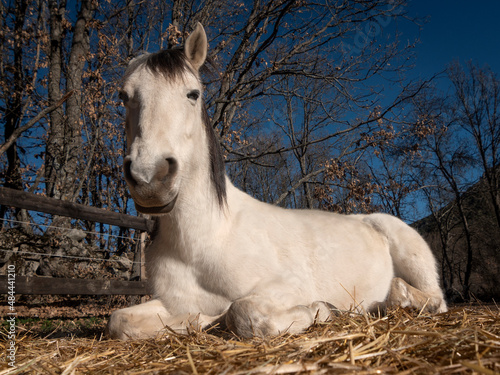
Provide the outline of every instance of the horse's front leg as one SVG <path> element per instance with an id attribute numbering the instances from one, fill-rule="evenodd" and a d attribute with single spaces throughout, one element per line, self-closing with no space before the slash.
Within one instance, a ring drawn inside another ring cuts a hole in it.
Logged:
<path id="1" fill-rule="evenodd" d="M 228 329 L 240 337 L 249 338 L 255 336 L 261 337 L 274 336 L 284 333 L 294 334 L 303 332 L 316 321 L 326 321 L 334 311 L 335 307 L 325 302 L 318 301 L 308 305 L 301 305 L 291 304 L 289 308 L 279 304 L 269 298 L 256 295 L 252 295 L 235 301 L 230 307 L 225 316 L 225 322 Z"/>
<path id="2" fill-rule="evenodd" d="M 187 333 L 191 330 L 199 330 L 210 325 L 221 316 L 212 317 L 201 314 L 184 314 L 172 316 L 165 307 L 158 299 L 154 299 L 145 303 L 114 311 L 111 315 L 106 328 L 106 333 L 110 338 L 124 340 L 134 339 L 155 338 L 172 331 L 183 334 Z"/>

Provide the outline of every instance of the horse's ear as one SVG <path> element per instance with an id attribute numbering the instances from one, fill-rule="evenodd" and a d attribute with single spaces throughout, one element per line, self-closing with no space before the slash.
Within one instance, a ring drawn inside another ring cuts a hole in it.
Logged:
<path id="1" fill-rule="evenodd" d="M 208 43 L 206 34 L 202 24 L 198 22 L 194 31 L 190 34 L 185 43 L 184 52 L 189 61 L 193 67 L 198 71 L 205 61 L 207 55 Z"/>

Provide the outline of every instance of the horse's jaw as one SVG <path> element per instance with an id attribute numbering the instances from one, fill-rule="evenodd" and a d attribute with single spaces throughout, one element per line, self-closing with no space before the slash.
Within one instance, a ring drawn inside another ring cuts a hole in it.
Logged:
<path id="1" fill-rule="evenodd" d="M 160 215 L 164 215 L 170 213 L 174 207 L 177 200 L 177 195 L 176 195 L 173 200 L 168 203 L 168 204 L 160 206 L 149 206 L 151 207 L 141 205 L 136 202 L 134 202 L 137 211 L 143 214 L 146 214 L 155 216 Z"/>

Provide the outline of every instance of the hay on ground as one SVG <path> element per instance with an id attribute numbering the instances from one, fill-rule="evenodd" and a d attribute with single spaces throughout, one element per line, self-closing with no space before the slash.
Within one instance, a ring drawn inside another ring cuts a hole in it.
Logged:
<path id="1" fill-rule="evenodd" d="M 500 372 L 500 310 L 497 306 L 483 307 L 455 307 L 447 313 L 438 315 L 429 315 L 400 308 L 389 311 L 388 315 L 383 317 L 343 314 L 326 323 L 318 323 L 301 335 L 284 335 L 270 339 L 241 340 L 225 332 L 197 332 L 187 335 L 169 335 L 153 340 L 139 340 L 124 342 L 106 339 L 101 336 L 56 338 L 57 328 L 43 338 L 32 329 L 17 327 L 17 338 L 16 369 L 10 368 L 6 362 L 0 362 L 0 375 L 13 374 L 158 374 L 168 373 L 181 374 L 410 374 L 418 373 L 463 374 L 494 374 Z M 7 341 L 2 337 L 0 341 L 0 349 L 5 353 Z M 1 336 L 7 335 L 4 327 Z"/>

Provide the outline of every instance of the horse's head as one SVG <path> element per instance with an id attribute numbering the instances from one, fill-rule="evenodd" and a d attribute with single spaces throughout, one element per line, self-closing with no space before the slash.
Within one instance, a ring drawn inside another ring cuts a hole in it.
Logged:
<path id="1" fill-rule="evenodd" d="M 124 160 L 124 173 L 138 212 L 150 214 L 162 214 L 170 212 L 174 206 L 182 185 L 188 183 L 194 169 L 199 168 L 199 148 L 207 134 L 203 121 L 202 85 L 199 78 L 199 69 L 204 63 L 207 52 L 207 38 L 202 25 L 198 24 L 195 30 L 187 39 L 183 49 L 171 49 L 152 54 L 143 55 L 131 61 L 126 72 L 120 95 L 126 108 L 126 120 L 127 154 Z"/>

